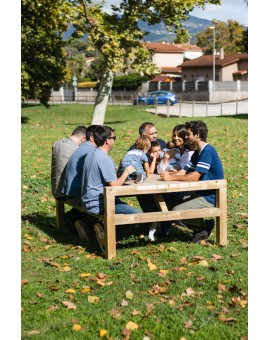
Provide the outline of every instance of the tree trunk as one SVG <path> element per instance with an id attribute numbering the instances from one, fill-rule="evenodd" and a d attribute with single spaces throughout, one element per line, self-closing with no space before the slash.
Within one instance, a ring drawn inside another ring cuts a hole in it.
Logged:
<path id="1" fill-rule="evenodd" d="M 104 124 L 105 116 L 106 109 L 113 82 L 113 72 L 109 70 L 106 70 L 102 76 L 100 84 L 93 111 L 93 115 L 91 123 L 91 125 L 102 125 Z"/>

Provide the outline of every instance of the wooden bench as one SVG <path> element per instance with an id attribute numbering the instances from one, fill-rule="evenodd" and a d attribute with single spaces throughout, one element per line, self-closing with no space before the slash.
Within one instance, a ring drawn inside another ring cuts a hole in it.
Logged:
<path id="1" fill-rule="evenodd" d="M 212 217 L 216 217 L 216 243 L 220 246 L 227 246 L 227 180 L 222 180 L 200 181 L 196 182 L 176 181 L 167 182 L 161 181 L 159 175 L 153 175 L 141 184 L 134 184 L 134 181 L 128 181 L 122 186 L 112 186 L 104 187 L 104 198 L 105 212 L 104 216 L 96 216 L 103 219 L 104 223 L 106 242 L 106 247 L 105 258 L 110 259 L 116 257 L 116 225 L 136 224 L 138 223 L 157 222 Z M 164 193 L 197 191 L 202 190 L 214 190 L 216 193 L 216 206 L 211 208 L 195 209 L 176 211 L 169 211 L 162 195 Z M 115 197 L 126 197 L 142 195 L 153 194 L 160 211 L 147 213 L 135 214 L 115 214 Z M 64 205 L 68 202 L 56 201 L 56 208 L 57 228 L 60 229 L 64 221 L 63 217 L 64 211 Z M 86 212 L 80 207 L 74 207 L 80 210 Z"/>

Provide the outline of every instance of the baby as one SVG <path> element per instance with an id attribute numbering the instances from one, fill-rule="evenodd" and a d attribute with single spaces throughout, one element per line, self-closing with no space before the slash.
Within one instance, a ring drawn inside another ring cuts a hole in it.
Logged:
<path id="1" fill-rule="evenodd" d="M 149 162 L 148 158 L 146 154 L 150 148 L 151 144 L 147 137 L 143 136 L 139 136 L 135 141 L 135 148 L 127 152 L 121 161 L 117 172 L 121 175 L 125 170 L 126 166 L 133 165 L 136 171 L 128 176 L 128 179 L 135 179 L 134 183 L 140 183 L 144 181 L 150 174 Z"/>

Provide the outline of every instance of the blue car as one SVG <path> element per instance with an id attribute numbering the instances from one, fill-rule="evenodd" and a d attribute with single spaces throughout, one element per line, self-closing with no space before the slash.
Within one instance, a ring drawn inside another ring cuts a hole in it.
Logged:
<path id="1" fill-rule="evenodd" d="M 148 93 L 148 95 L 143 97 L 141 96 L 138 97 L 134 99 L 134 105 L 145 105 L 164 104 L 168 105 L 167 104 L 171 106 L 178 102 L 178 98 L 177 97 L 174 93 L 167 91 L 156 91 Z"/>

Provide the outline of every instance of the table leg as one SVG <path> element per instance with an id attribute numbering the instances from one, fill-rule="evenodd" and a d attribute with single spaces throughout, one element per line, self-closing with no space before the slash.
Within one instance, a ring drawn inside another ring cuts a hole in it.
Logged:
<path id="1" fill-rule="evenodd" d="M 156 203 L 157 204 L 159 209 L 163 212 L 167 212 L 168 210 L 167 206 L 162 194 L 160 193 L 158 194 L 154 194 L 154 198 Z"/>
<path id="2" fill-rule="evenodd" d="M 105 258 L 107 259 L 111 259 L 115 257 L 116 257 L 116 237 L 115 214 L 115 196 L 109 193 L 109 191 L 105 190 L 104 195 L 104 208 L 106 213 L 104 213 L 104 222 L 106 242 Z"/>
<path id="3" fill-rule="evenodd" d="M 56 199 L 55 201 L 56 205 L 56 226 L 57 230 L 62 231 L 66 231 L 65 221 L 65 217 L 64 212 L 65 214 L 64 202 L 60 201 Z"/>
<path id="4" fill-rule="evenodd" d="M 216 239 L 217 245 L 222 246 L 226 246 L 227 244 L 227 193 L 226 186 L 225 188 L 221 188 L 218 190 L 216 190 L 216 201 L 217 207 L 221 208 L 221 215 L 216 218 Z"/>

